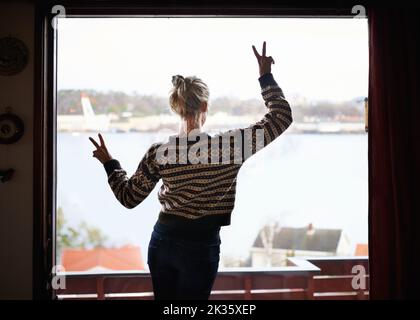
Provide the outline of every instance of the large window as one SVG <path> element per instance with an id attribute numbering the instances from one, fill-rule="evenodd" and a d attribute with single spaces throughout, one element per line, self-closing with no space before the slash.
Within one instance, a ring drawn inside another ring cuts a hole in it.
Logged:
<path id="1" fill-rule="evenodd" d="M 258 82 L 258 67 L 250 45 L 260 46 L 267 40 L 267 52 L 275 58 L 273 73 L 293 108 L 294 123 L 285 134 L 246 162 L 239 173 L 236 202 L 231 226 L 222 228 L 221 267 L 283 265 L 288 256 L 316 256 L 364 254 L 367 241 L 368 180 L 367 175 L 367 138 L 364 121 L 364 99 L 367 95 L 368 67 L 367 23 L 365 19 L 200 18 L 70 18 L 58 20 L 57 77 L 57 259 L 70 271 L 147 269 L 147 245 L 160 209 L 157 194 L 161 182 L 142 204 L 130 211 L 119 204 L 108 187 L 105 170 L 92 155 L 92 146 L 88 138 L 101 131 L 112 154 L 131 176 L 150 143 L 161 141 L 178 130 L 178 118 L 170 112 L 168 97 L 172 74 L 197 75 L 209 85 L 211 93 L 208 119 L 204 129 L 211 133 L 235 127 L 246 126 L 260 119 L 265 110 Z"/>

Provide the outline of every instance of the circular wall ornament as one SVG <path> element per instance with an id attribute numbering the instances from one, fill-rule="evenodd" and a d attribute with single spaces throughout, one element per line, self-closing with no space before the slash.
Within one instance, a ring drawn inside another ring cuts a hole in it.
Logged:
<path id="1" fill-rule="evenodd" d="M 23 135 L 24 131 L 24 124 L 21 118 L 11 112 L 11 108 L 10 107 L 6 109 L 6 113 L 0 114 L 0 144 L 11 144 L 18 141 Z"/>
<path id="2" fill-rule="evenodd" d="M 5 76 L 9 76 L 14 75 L 22 71 L 26 66 L 28 62 L 29 57 L 29 53 L 28 49 L 24 43 L 19 39 L 12 37 L 8 36 L 6 37 L 0 38 L 0 75 Z"/>

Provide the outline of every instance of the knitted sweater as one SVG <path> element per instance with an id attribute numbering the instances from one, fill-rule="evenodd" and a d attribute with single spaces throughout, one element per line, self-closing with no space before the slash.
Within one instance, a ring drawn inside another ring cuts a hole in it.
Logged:
<path id="1" fill-rule="evenodd" d="M 158 198 L 162 206 L 160 211 L 158 222 L 175 227 L 207 228 L 218 227 L 230 224 L 232 210 L 234 210 L 237 175 L 243 163 L 251 156 L 270 143 L 284 132 L 292 122 L 292 113 L 289 105 L 271 73 L 267 73 L 258 79 L 261 87 L 261 93 L 268 111 L 261 120 L 247 127 L 231 130 L 211 136 L 207 133 L 201 132 L 195 135 L 181 136 L 174 135 L 169 137 L 167 141 L 152 144 L 140 162 L 134 174 L 129 178 L 116 158 L 105 162 L 104 166 L 108 176 L 108 182 L 117 200 L 126 207 L 131 209 L 140 204 L 154 188 L 157 182 L 161 179 L 163 183 L 158 193 Z"/>

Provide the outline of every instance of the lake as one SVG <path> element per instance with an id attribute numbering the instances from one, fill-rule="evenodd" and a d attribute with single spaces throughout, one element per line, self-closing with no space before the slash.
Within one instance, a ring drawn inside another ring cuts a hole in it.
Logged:
<path id="1" fill-rule="evenodd" d="M 343 229 L 353 246 L 357 243 L 368 243 L 368 151 L 366 134 L 298 134 L 286 133 L 249 159 L 242 167 L 238 177 L 236 202 L 232 217 L 232 224 L 222 228 L 221 237 L 222 241 L 221 256 L 246 257 L 261 227 L 267 223 L 277 221 L 283 226 L 303 227 L 311 223 L 317 228 Z M 57 140 L 57 205 L 62 208 L 69 224 L 76 226 L 81 220 L 101 229 L 110 238 L 110 244 L 117 246 L 127 244 L 140 245 L 143 258 L 146 262 L 148 242 L 160 209 L 160 204 L 157 199 L 157 192 L 160 187 L 160 181 L 146 200 L 134 209 L 126 209 L 115 198 L 107 182 L 106 173 L 102 165 L 97 159 L 92 157 L 93 146 L 87 137 L 91 136 L 97 138 L 94 133 L 59 133 Z M 136 133 L 107 133 L 103 134 L 111 155 L 119 161 L 130 177 L 133 173 L 151 143 L 164 140 L 162 133 Z"/>

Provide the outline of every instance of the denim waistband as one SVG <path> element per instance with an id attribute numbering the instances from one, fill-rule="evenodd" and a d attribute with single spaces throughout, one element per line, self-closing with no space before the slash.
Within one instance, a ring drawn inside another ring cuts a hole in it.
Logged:
<path id="1" fill-rule="evenodd" d="M 178 240 L 193 241 L 209 243 L 220 243 L 220 226 L 209 229 L 197 228 L 196 229 L 190 228 L 184 228 L 177 226 L 166 225 L 158 221 L 154 226 L 154 232 L 164 238 L 168 238 Z"/>

